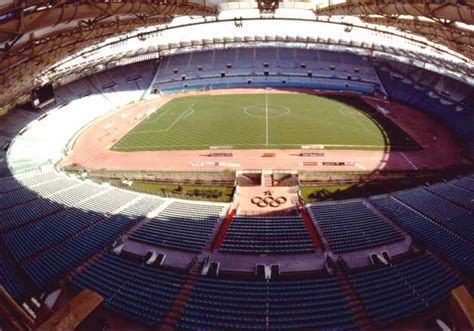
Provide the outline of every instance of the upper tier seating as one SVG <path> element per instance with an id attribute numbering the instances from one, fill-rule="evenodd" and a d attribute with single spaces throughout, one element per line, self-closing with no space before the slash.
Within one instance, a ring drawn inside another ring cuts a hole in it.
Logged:
<path id="1" fill-rule="evenodd" d="M 7 153 L 8 167 L 3 161 L 5 157 L 0 156 L 0 178 L 40 170 L 40 167 L 52 165 L 62 157 L 71 144 L 73 135 L 93 120 L 102 115 L 113 110 L 118 106 L 141 100 L 148 89 L 154 76 L 156 65 L 156 61 L 147 61 L 142 63 L 118 67 L 108 71 L 102 72 L 67 83 L 55 90 L 56 104 L 50 106 L 46 109 L 44 114 L 19 111 L 12 112 L 6 115 L 0 125 L 0 142 L 3 136 L 13 141 Z M 20 135 L 16 134 L 22 129 L 27 129 Z M 61 130 L 57 130 L 60 126 Z"/>
<path id="2" fill-rule="evenodd" d="M 309 88 L 322 88 L 338 90 L 355 90 L 364 93 L 369 93 L 379 86 L 379 82 L 372 64 L 366 59 L 353 54 L 301 49 L 293 50 L 282 48 L 270 48 L 248 48 L 219 50 L 177 54 L 170 56 L 162 57 L 153 86 L 163 93 L 170 93 L 186 89 L 197 89 L 235 87 L 248 86 L 250 81 L 252 86 L 305 86 Z M 269 72 L 266 77 L 264 72 Z"/>
<path id="3" fill-rule="evenodd" d="M 148 88 L 153 78 L 156 66 L 155 61 L 145 61 L 127 66 L 121 66 L 80 79 L 66 85 L 62 86 L 55 91 L 55 96 L 58 104 L 63 104 L 89 93 L 91 97 L 98 94 L 99 98 L 94 98 L 111 106 L 120 106 L 140 100 L 144 95 Z"/>
<path id="4" fill-rule="evenodd" d="M 12 138 L 24 127 L 24 123 L 30 121 L 34 113 L 29 113 L 25 111 L 17 111 L 15 112 L 11 112 L 8 116 L 2 117 L 2 121 L 0 123 L 0 135 L 6 138 Z"/>
<path id="5" fill-rule="evenodd" d="M 257 330 L 336 329 L 345 329 L 358 328 L 359 326 L 351 312 L 347 299 L 333 276 L 325 276 L 309 280 L 256 281 L 216 279 L 200 276 L 192 291 L 188 303 L 185 308 L 181 320 L 178 324 L 178 329 L 187 330 L 213 330 L 234 329 Z"/>
<path id="6" fill-rule="evenodd" d="M 398 224 L 428 247 L 441 256 L 445 258 L 465 272 L 474 274 L 474 245 L 445 228 L 407 207 L 395 199 L 388 197 L 377 197 L 369 200 L 371 204 L 392 220 Z"/>
<path id="7" fill-rule="evenodd" d="M 448 298 L 452 289 L 460 285 L 461 281 L 458 277 L 428 255 L 422 255 L 400 262 L 395 262 L 387 266 L 377 268 L 369 271 L 353 272 L 349 273 L 349 279 L 354 286 L 357 294 L 361 297 L 364 306 L 371 320 L 379 327 L 387 325 L 395 321 L 404 319 L 412 315 L 427 309 Z"/>
<path id="8" fill-rule="evenodd" d="M 386 91 L 393 100 L 399 101 L 413 107 L 420 109 L 437 118 L 448 127 L 451 128 L 458 137 L 460 141 L 465 143 L 470 157 L 474 159 L 474 126 L 470 123 L 474 123 L 474 95 L 473 90 L 463 83 L 451 78 L 445 77 L 430 71 L 403 64 L 391 62 L 384 62 L 377 65 L 376 68 L 379 77 Z"/>
<path id="9" fill-rule="evenodd" d="M 198 252 L 201 251 L 213 232 L 217 222 L 222 215 L 224 209 L 222 205 L 213 205 L 197 204 L 181 202 L 172 202 L 170 205 L 135 231 L 130 237 L 130 239 L 154 245 L 176 248 L 188 251 Z"/>
<path id="10" fill-rule="evenodd" d="M 284 217 L 234 217 L 228 229 L 221 248 L 222 252 L 251 253 L 302 253 L 314 251 L 310 237 L 307 231 L 306 226 L 301 218 L 297 216 L 286 216 Z"/>
<path id="11" fill-rule="evenodd" d="M 73 288 L 78 291 L 88 288 L 93 290 L 104 296 L 106 308 L 146 325 L 156 325 L 163 321 L 163 317 L 168 311 L 184 280 L 186 274 L 160 269 L 126 260 L 111 253 L 106 253 L 103 257 L 91 263 L 72 280 Z"/>
<path id="12" fill-rule="evenodd" d="M 474 212 L 454 204 L 427 191 L 420 188 L 395 193 L 395 197 L 408 205 L 461 236 L 473 243 L 474 243 Z"/>
<path id="13" fill-rule="evenodd" d="M 385 221 L 366 206 L 363 202 L 358 201 L 356 202 L 346 202 L 330 204 L 318 204 L 308 205 L 308 209 L 322 230 L 323 234 L 328 241 L 331 248 L 334 253 L 342 253 L 384 245 L 398 241 L 403 240 L 403 237 L 399 231 L 390 224 Z"/>

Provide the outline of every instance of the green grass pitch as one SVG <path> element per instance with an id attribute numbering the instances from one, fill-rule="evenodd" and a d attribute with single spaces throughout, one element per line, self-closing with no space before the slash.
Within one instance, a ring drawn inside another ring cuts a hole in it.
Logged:
<path id="1" fill-rule="evenodd" d="M 371 149 L 386 149 L 386 133 L 368 113 L 336 100 L 307 94 L 247 94 L 249 95 L 190 96 L 174 99 L 163 106 L 130 131 L 111 148 L 115 151 L 201 150 L 205 150 L 212 146 L 224 145 L 231 146 L 235 149 L 299 149 L 301 145 L 320 144 L 329 148 L 366 150 Z"/>

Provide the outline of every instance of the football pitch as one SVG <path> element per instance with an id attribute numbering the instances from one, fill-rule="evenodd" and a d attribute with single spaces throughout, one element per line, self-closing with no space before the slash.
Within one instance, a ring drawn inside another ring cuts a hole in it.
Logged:
<path id="1" fill-rule="evenodd" d="M 327 148 L 369 150 L 377 150 L 386 149 L 389 144 L 385 130 L 374 118 L 374 114 L 357 108 L 346 102 L 307 94 L 268 94 L 227 95 L 217 96 L 189 96 L 173 99 L 158 109 L 129 132 L 111 148 L 115 151 L 205 150 L 212 146 L 231 146 L 235 149 L 299 149 L 301 145 L 323 145 Z"/>

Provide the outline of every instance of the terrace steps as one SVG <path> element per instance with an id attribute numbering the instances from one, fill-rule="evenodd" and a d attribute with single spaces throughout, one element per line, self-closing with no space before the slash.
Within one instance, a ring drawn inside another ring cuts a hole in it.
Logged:
<path id="1" fill-rule="evenodd" d="M 221 246 L 223 242 L 230 224 L 237 211 L 235 210 L 237 209 L 232 209 L 226 216 L 223 222 L 222 222 L 217 234 L 212 244 L 212 249 L 219 249 Z"/>
<path id="2" fill-rule="evenodd" d="M 158 330 L 174 330 L 177 324 L 180 320 L 184 309 L 189 301 L 190 295 L 197 281 L 199 274 L 201 263 L 198 261 L 194 261 L 194 263 L 190 269 L 188 275 L 176 297 L 173 302 L 169 311 L 165 316 L 163 321 L 163 326 L 159 326 Z"/>

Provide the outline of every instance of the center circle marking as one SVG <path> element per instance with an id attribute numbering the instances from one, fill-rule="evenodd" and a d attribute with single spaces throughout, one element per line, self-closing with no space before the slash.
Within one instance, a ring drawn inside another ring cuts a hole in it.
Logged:
<path id="1" fill-rule="evenodd" d="M 285 116 L 290 112 L 289 108 L 285 106 L 272 104 L 268 104 L 268 118 L 277 118 Z M 245 114 L 251 117 L 258 118 L 267 118 L 266 109 L 264 105 L 252 105 L 254 106 L 249 106 L 245 108 L 244 109 Z"/>

